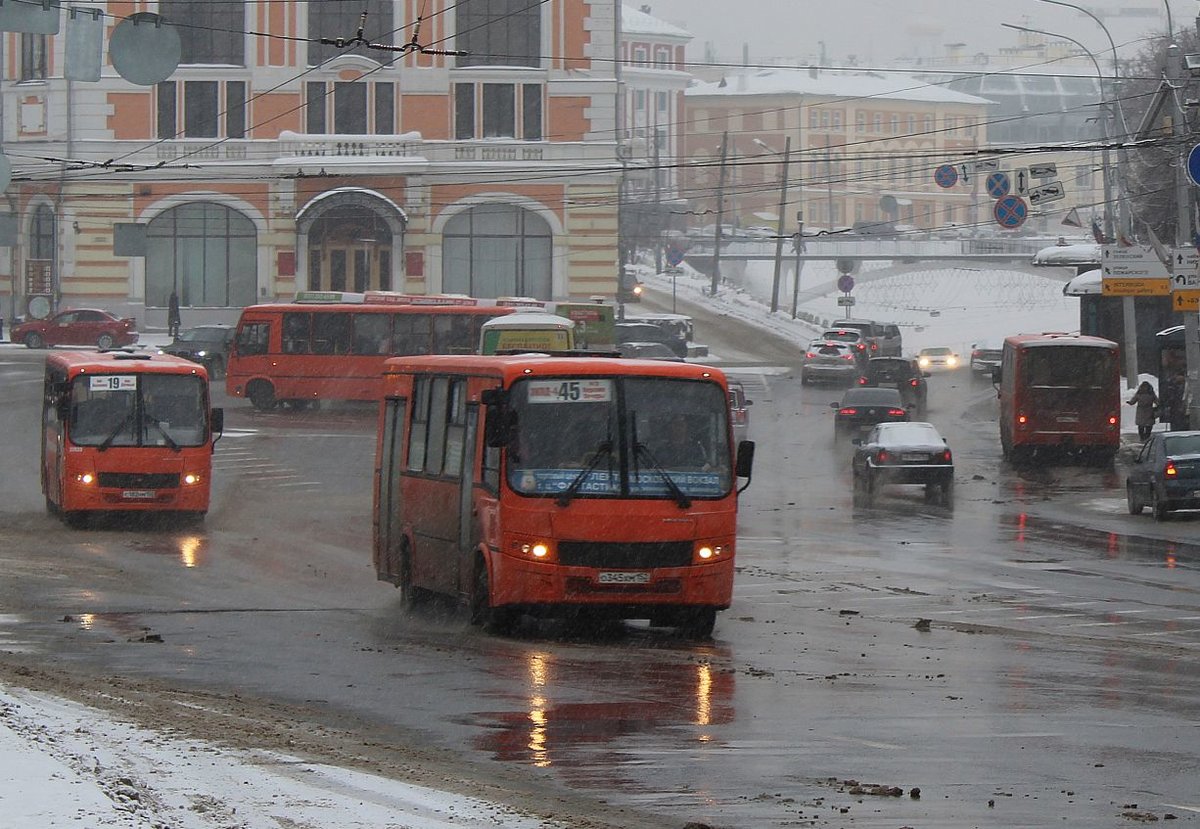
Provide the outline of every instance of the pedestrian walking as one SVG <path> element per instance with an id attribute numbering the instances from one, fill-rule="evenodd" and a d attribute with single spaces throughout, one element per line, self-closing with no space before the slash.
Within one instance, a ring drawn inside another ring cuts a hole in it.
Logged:
<path id="1" fill-rule="evenodd" d="M 1127 402 L 1131 405 L 1136 405 L 1135 416 L 1135 421 L 1140 441 L 1148 440 L 1157 417 L 1157 410 L 1158 396 L 1148 381 L 1143 381 L 1133 395 Z"/>
<path id="2" fill-rule="evenodd" d="M 179 336 L 181 322 L 179 300 L 177 293 L 174 289 L 169 297 L 168 316 L 168 333 L 173 339 Z"/>

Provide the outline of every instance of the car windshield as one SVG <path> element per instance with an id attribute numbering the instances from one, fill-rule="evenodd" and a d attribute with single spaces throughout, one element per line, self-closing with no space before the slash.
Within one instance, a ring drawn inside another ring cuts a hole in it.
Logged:
<path id="1" fill-rule="evenodd" d="M 823 339 L 828 340 L 842 342 L 856 342 L 861 339 L 861 332 L 854 330 L 835 330 L 824 332 Z"/>
<path id="2" fill-rule="evenodd" d="M 817 354 L 827 356 L 840 356 L 851 350 L 848 345 L 841 343 L 820 343 L 810 346 L 811 350 Z"/>
<path id="3" fill-rule="evenodd" d="M 1164 438 L 1164 447 L 1167 455 L 1175 456 L 1193 454 L 1200 454 L 1200 434 L 1194 435 L 1186 435 L 1168 436 Z"/>
<path id="4" fill-rule="evenodd" d="M 921 353 L 928 356 L 945 356 L 953 353 L 951 349 L 947 347 L 934 347 L 923 349 Z"/>
<path id="5" fill-rule="evenodd" d="M 178 337 L 179 341 L 186 342 L 221 343 L 226 339 L 226 329 L 198 328 L 185 330 Z"/>
<path id="6" fill-rule="evenodd" d="M 530 378 L 513 384 L 509 401 L 515 420 L 508 446 L 507 481 L 515 492 L 536 496 L 560 496 L 569 490 L 572 497 L 679 497 L 674 489 L 688 497 L 719 497 L 727 494 L 732 484 L 729 435 L 729 406 L 726 392 L 714 382 L 657 377 Z"/>
<path id="7" fill-rule="evenodd" d="M 81 446 L 111 447 L 122 446 L 200 446 L 206 441 L 207 394 L 204 382 L 196 375 L 141 374 L 83 375 L 75 379 L 71 387 L 68 434 L 72 443 Z"/>
<path id="8" fill-rule="evenodd" d="M 887 444 L 900 445 L 914 445 L 939 444 L 943 442 L 941 436 L 932 424 L 920 422 L 912 422 L 910 423 L 898 423 L 881 425 L 878 432 L 879 442 Z"/>

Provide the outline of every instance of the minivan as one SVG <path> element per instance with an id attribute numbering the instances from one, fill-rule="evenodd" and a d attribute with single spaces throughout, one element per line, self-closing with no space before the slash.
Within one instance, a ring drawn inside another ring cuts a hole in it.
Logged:
<path id="1" fill-rule="evenodd" d="M 829 326 L 836 328 L 853 328 L 861 331 L 870 345 L 870 356 L 902 356 L 902 342 L 901 333 L 898 325 L 889 323 L 879 323 L 871 320 L 853 319 L 834 320 Z"/>

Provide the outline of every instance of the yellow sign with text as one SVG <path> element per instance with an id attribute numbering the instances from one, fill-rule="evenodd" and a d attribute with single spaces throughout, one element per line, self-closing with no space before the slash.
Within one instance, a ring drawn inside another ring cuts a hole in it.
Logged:
<path id="1" fill-rule="evenodd" d="M 1168 279 L 1155 278 L 1123 277 L 1102 277 L 1102 296 L 1166 296 L 1171 294 L 1170 283 Z"/>
<path id="2" fill-rule="evenodd" d="M 1200 311 L 1200 288 L 1194 289 L 1186 289 L 1173 291 L 1171 302 L 1173 310 L 1179 312 L 1196 311 Z"/>

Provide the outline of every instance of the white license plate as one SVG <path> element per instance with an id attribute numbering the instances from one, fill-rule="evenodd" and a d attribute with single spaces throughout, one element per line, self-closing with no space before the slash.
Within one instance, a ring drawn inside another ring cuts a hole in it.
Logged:
<path id="1" fill-rule="evenodd" d="M 156 491 L 152 490 L 126 490 L 122 492 L 122 498 L 132 500 L 153 500 L 156 496 Z"/>
<path id="2" fill-rule="evenodd" d="M 604 571 L 597 574 L 597 582 L 603 584 L 644 584 L 649 583 L 651 574 L 647 571 Z"/>
<path id="3" fill-rule="evenodd" d="M 911 462 L 923 462 L 928 460 L 928 455 L 921 453 L 902 453 L 901 458 L 902 461 Z"/>

